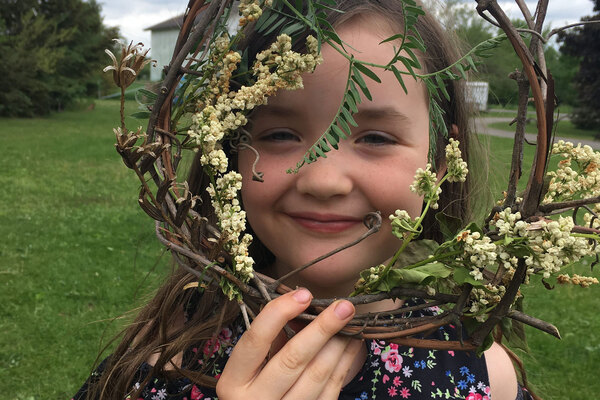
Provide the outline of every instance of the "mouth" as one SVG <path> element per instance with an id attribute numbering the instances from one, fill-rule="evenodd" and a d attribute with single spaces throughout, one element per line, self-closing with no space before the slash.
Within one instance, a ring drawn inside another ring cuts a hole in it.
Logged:
<path id="1" fill-rule="evenodd" d="M 287 215 L 299 225 L 304 228 L 311 231 L 321 233 L 338 233 L 353 228 L 358 224 L 362 224 L 362 218 L 357 218 L 353 216 L 330 214 L 311 213 L 288 213 Z"/>

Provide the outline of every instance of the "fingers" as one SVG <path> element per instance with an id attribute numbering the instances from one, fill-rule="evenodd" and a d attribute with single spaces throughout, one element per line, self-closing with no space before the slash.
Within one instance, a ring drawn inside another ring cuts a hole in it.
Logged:
<path id="1" fill-rule="evenodd" d="M 303 374 L 307 372 L 307 367 L 317 355 L 321 356 L 321 361 L 327 360 L 329 367 L 323 367 L 313 364 L 312 369 L 313 378 L 306 378 L 315 380 L 314 370 L 322 368 L 323 373 L 331 372 L 331 359 L 339 359 L 344 352 L 346 343 L 344 338 L 331 338 L 354 316 L 354 307 L 349 301 L 336 301 L 326 309 L 312 322 L 290 340 L 264 367 L 253 383 L 260 387 L 266 388 L 276 398 L 282 398 Z M 325 351 L 325 355 L 319 354 Z"/>
<path id="2" fill-rule="evenodd" d="M 245 332 L 235 346 L 220 380 L 231 378 L 248 385 L 254 378 L 262 366 L 273 341 L 287 322 L 298 315 L 307 308 L 310 303 L 312 296 L 308 290 L 301 288 L 284 295 L 268 303 L 252 323 L 250 329 Z"/>
<path id="3" fill-rule="evenodd" d="M 306 289 L 298 289 L 271 302 L 262 310 L 236 345 L 217 384 L 217 394 L 224 399 L 234 399 L 252 397 L 267 399 L 296 398 L 311 399 L 337 399 L 344 380 L 360 346 L 358 341 L 335 336 L 354 315 L 354 307 L 350 302 L 343 300 L 335 302 L 320 313 L 318 317 L 290 340 L 265 365 L 265 360 L 273 342 L 286 323 L 298 315 L 307 308 L 312 297 Z"/>
<path id="4" fill-rule="evenodd" d="M 323 400 L 338 399 L 342 387 L 349 371 L 358 353 L 364 345 L 362 341 L 339 336 L 333 338 L 324 346 L 322 350 L 308 365 L 304 372 L 285 396 L 284 399 L 319 399 Z"/>

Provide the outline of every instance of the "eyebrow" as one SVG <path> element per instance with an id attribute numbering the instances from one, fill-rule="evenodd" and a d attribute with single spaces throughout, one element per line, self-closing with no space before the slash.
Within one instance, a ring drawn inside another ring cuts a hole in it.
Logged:
<path id="1" fill-rule="evenodd" d="M 370 108 L 359 109 L 358 113 L 354 114 L 355 118 L 360 119 L 374 120 L 379 119 L 394 119 L 404 121 L 409 121 L 410 119 L 408 116 L 395 108 L 391 107 L 368 107 Z"/>
<path id="2" fill-rule="evenodd" d="M 382 107 L 373 107 L 361 108 L 357 113 L 353 114 L 354 118 L 364 120 L 391 119 L 401 120 L 401 121 L 405 122 L 411 119 L 405 114 L 393 107 L 384 106 Z M 296 113 L 294 108 L 276 105 L 265 105 L 260 108 L 260 111 L 275 116 L 286 116 L 288 117 Z"/>

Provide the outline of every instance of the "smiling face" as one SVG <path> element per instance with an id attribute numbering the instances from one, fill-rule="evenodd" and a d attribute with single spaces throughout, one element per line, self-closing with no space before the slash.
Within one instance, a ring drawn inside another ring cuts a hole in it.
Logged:
<path id="1" fill-rule="evenodd" d="M 264 173 L 264 183 L 252 181 L 251 167 L 254 160 L 253 152 L 240 150 L 238 163 L 243 179 L 242 198 L 249 222 L 258 237 L 276 257 L 271 273 L 279 276 L 359 237 L 367 230 L 362 223 L 365 214 L 378 210 L 384 219 L 381 230 L 360 243 L 312 266 L 284 283 L 292 287 L 299 285 L 309 287 L 317 296 L 340 296 L 350 294 L 361 270 L 384 262 L 392 256 L 400 243 L 392 234 L 388 218 L 397 208 L 405 209 L 414 217 L 421 213 L 422 199 L 408 190 L 417 168 L 425 168 L 429 144 L 429 128 L 428 105 L 424 88 L 410 77 L 405 80 L 409 95 L 404 93 L 391 71 L 375 70 L 383 83 L 367 82 L 374 101 L 364 100 L 354 117 L 358 124 L 348 139 L 341 142 L 337 151 L 333 150 L 313 164 L 303 166 L 297 175 L 286 174 L 286 170 L 294 165 L 329 126 L 342 100 L 348 72 L 348 61 L 329 46 L 324 46 L 322 50 L 324 61 L 314 73 L 304 76 L 304 90 L 281 91 L 253 114 L 252 144 L 261 155 L 256 169 Z M 373 32 L 373 26 L 382 26 L 382 20 L 374 17 L 350 19 L 338 28 L 338 33 L 359 60 L 385 65 L 394 55 L 393 42 L 378 45 L 390 32 Z"/>

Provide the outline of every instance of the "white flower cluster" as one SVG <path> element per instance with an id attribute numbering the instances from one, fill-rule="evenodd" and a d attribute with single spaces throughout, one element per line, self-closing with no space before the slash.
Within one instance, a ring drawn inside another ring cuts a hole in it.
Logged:
<path id="1" fill-rule="evenodd" d="M 428 163 L 425 170 L 421 168 L 416 170 L 414 181 L 410 187 L 410 190 L 420 196 L 424 196 L 424 201 L 426 202 L 431 201 L 431 208 L 435 209 L 439 208 L 437 202 L 442 190 L 438 186 L 436 189 L 437 181 L 436 173 L 431 170 L 432 166 Z"/>
<path id="2" fill-rule="evenodd" d="M 521 216 L 520 212 L 512 213 L 510 208 L 505 208 L 505 209 L 497 213 L 492 224 L 496 226 L 500 235 L 506 235 L 510 237 L 525 237 L 527 234 L 527 230 L 528 224 L 524 221 L 521 220 Z"/>
<path id="3" fill-rule="evenodd" d="M 369 270 L 370 274 L 368 278 L 368 282 L 366 283 L 371 283 L 376 281 L 380 277 L 381 271 L 382 273 L 385 269 L 387 267 L 383 264 L 381 264 L 375 267 L 371 267 Z"/>
<path id="4" fill-rule="evenodd" d="M 292 44 L 291 39 L 287 34 L 282 34 L 277 39 L 269 48 L 257 55 L 253 70 L 259 81 L 263 80 L 275 88 L 283 88 L 291 90 L 303 88 L 301 74 L 308 71 L 313 71 L 317 65 L 322 62 L 322 58 L 318 51 L 318 40 L 312 36 L 307 37 L 306 42 L 308 53 L 302 54 L 292 51 Z"/>
<path id="5" fill-rule="evenodd" d="M 495 262 L 497 257 L 497 247 L 488 236 L 483 236 L 478 232 L 472 232 L 469 230 L 465 230 L 458 235 L 458 240 L 464 242 L 464 253 L 458 258 L 471 268 L 470 275 L 476 280 L 483 281 L 483 276 L 482 272 L 485 267 L 489 266 Z"/>
<path id="6" fill-rule="evenodd" d="M 392 234 L 400 239 L 404 239 L 406 233 L 419 233 L 419 231 L 414 228 L 414 222 L 406 210 L 396 210 L 394 214 L 390 215 L 389 218 L 391 222 Z"/>
<path id="7" fill-rule="evenodd" d="M 447 170 L 448 182 L 465 182 L 468 172 L 467 163 L 463 160 L 461 155 L 461 151 L 459 147 L 459 142 L 451 138 L 448 144 L 445 149 Z"/>
<path id="8" fill-rule="evenodd" d="M 583 146 L 579 143 L 576 147 L 571 143 L 560 140 L 553 145 L 552 154 L 556 155 L 560 155 L 564 158 L 558 163 L 558 167 L 556 171 L 550 171 L 546 174 L 551 178 L 548 190 L 543 202 L 545 204 L 560 200 L 571 200 L 577 198 L 581 198 L 594 197 L 600 195 L 600 172 L 598 167 L 600 166 L 600 153 L 595 151 L 589 146 Z M 572 168 L 575 161 L 576 167 Z"/>
<path id="9" fill-rule="evenodd" d="M 497 286 L 487 284 L 484 289 L 476 288 L 472 290 L 470 297 L 470 304 L 469 312 L 476 314 L 475 318 L 480 322 L 485 321 L 485 312 L 487 308 L 499 303 L 506 291 L 506 287 L 501 285 Z"/>
<path id="10" fill-rule="evenodd" d="M 262 8 L 259 0 L 241 0 L 239 6 L 239 13 L 241 17 L 239 21 L 240 26 L 246 25 L 249 21 L 250 22 L 257 20 L 262 14 L 262 9 L 266 7 L 270 7 L 272 4 L 272 0 L 265 0 Z"/>
<path id="11" fill-rule="evenodd" d="M 221 231 L 221 241 L 235 260 L 235 269 L 244 281 L 247 281 L 253 277 L 253 268 L 254 260 L 249 255 L 248 248 L 252 240 L 252 236 L 245 233 L 240 241 L 239 237 L 246 228 L 246 213 L 241 208 L 238 198 L 238 192 L 242 186 L 242 176 L 235 171 L 231 171 L 216 180 L 216 189 L 212 184 L 206 189 L 212 199 L 212 204 L 219 222 L 219 227 Z"/>
<path id="12" fill-rule="evenodd" d="M 559 221 L 548 221 L 542 220 L 530 225 L 528 229 L 529 244 L 535 255 L 526 258 L 525 261 L 528 266 L 535 269 L 542 268 L 544 278 L 548 278 L 552 274 L 559 272 L 562 266 L 572 263 L 587 255 L 593 254 L 593 251 L 585 238 L 571 236 L 571 231 L 574 227 L 574 223 L 571 217 L 559 217 Z"/>
<path id="13" fill-rule="evenodd" d="M 496 226 L 500 235 L 511 237 L 527 237 L 527 243 L 533 254 L 525 257 L 525 262 L 528 267 L 527 275 L 541 272 L 544 278 L 549 278 L 552 274 L 556 274 L 563 266 L 574 262 L 588 255 L 595 255 L 594 251 L 585 238 L 573 236 L 571 232 L 574 225 L 572 217 L 561 217 L 557 220 L 540 220 L 530 223 L 521 220 L 521 213 L 512 213 L 508 208 L 497 214 L 491 224 Z M 501 255 L 501 259 L 509 259 L 512 266 L 516 266 L 516 259 L 507 254 Z"/>
<path id="14" fill-rule="evenodd" d="M 240 54 L 230 50 L 230 42 L 227 36 L 218 37 L 211 46 L 210 63 L 214 72 L 205 95 L 199 105 L 202 109 L 192 117 L 192 124 L 188 132 L 189 137 L 197 145 L 196 150 L 201 152 L 200 163 L 208 174 L 215 178 L 215 185 L 211 185 L 206 189 L 212 200 L 221 233 L 220 241 L 235 261 L 235 270 L 245 282 L 253 277 L 253 260 L 247 253 L 253 236 L 246 234 L 240 237 L 246 228 L 246 214 L 241 208 L 238 198 L 238 192 L 241 188 L 242 180 L 241 175 L 236 172 L 228 172 L 228 160 L 221 143 L 231 134 L 245 125 L 248 121 L 246 115 L 258 105 L 266 104 L 268 96 L 273 95 L 279 88 L 293 89 L 302 87 L 301 73 L 312 72 L 321 59 L 316 39 L 310 35 L 307 39 L 308 54 L 301 54 L 292 51 L 291 37 L 282 34 L 273 45 L 258 55 L 253 70 L 256 80 L 253 86 L 243 86 L 237 91 L 230 91 L 230 79 L 241 59 Z M 248 20 L 260 17 L 260 4 L 256 1 L 242 1 L 240 12 Z M 265 1 L 263 5 L 270 5 L 270 1 Z"/>
<path id="15" fill-rule="evenodd" d="M 229 92 L 229 83 L 231 75 L 241 58 L 237 52 L 226 53 L 215 78 L 211 82 L 211 89 L 214 95 L 218 95 L 214 101 L 214 105 L 209 104 L 193 116 L 192 125 L 188 132 L 189 136 L 198 146 L 202 154 L 200 162 L 204 166 L 210 166 L 223 174 L 227 168 L 227 160 L 219 142 L 230 133 L 245 125 L 247 121 L 246 114 L 258 106 L 266 103 L 268 96 L 272 96 L 277 90 L 282 88 L 291 89 L 302 88 L 302 82 L 301 73 L 312 72 L 321 59 L 318 53 L 315 38 L 310 35 L 307 39 L 308 54 L 302 54 L 291 51 L 291 38 L 287 35 L 281 35 L 271 47 L 257 55 L 257 61 L 254 67 L 254 73 L 257 79 L 253 86 L 243 86 L 236 92 Z M 228 47 L 228 43 L 223 41 L 214 46 L 216 52 L 222 51 Z M 271 65 L 275 71 L 271 72 Z"/>

